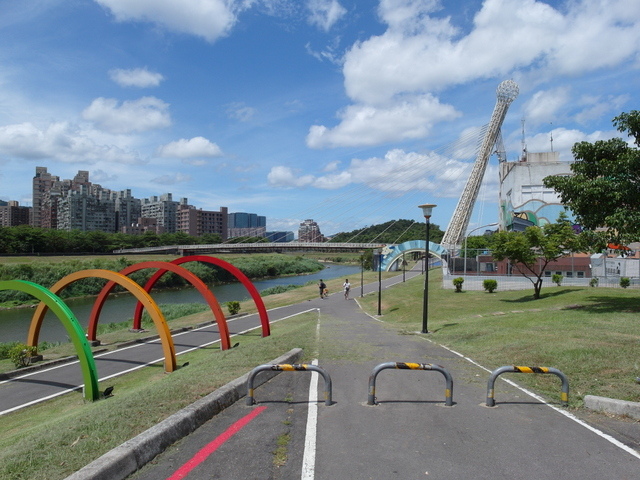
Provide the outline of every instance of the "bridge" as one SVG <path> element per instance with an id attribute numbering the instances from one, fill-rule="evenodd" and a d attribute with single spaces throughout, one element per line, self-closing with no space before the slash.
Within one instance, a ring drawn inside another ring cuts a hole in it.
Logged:
<path id="1" fill-rule="evenodd" d="M 285 243 L 264 242 L 242 243 L 233 244 L 229 243 L 194 245 L 176 245 L 152 247 L 123 249 L 115 250 L 115 254 L 172 254 L 184 256 L 211 253 L 215 254 L 234 253 L 278 253 L 311 251 L 318 252 L 359 252 L 386 247 L 388 245 L 381 243 L 339 243 L 317 242 L 289 242 Z"/>

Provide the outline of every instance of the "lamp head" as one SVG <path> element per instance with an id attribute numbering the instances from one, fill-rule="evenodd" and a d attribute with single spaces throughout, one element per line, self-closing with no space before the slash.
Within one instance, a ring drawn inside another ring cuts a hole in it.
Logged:
<path id="1" fill-rule="evenodd" d="M 430 218 L 432 213 L 432 209 L 436 207 L 438 205 L 432 204 L 422 204 L 424 205 L 419 205 L 419 208 L 421 208 L 423 213 L 423 215 L 426 219 Z"/>

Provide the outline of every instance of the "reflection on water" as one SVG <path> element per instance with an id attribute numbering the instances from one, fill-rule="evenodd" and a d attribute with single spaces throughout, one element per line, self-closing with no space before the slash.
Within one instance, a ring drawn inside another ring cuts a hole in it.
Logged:
<path id="1" fill-rule="evenodd" d="M 303 285 L 309 282 L 316 282 L 321 278 L 330 279 L 353 276 L 360 273 L 360 266 L 331 264 L 326 266 L 324 270 L 313 274 L 263 280 L 254 282 L 255 287 L 260 291 L 279 285 Z M 0 310 L 0 342 L 26 341 L 28 333 L 29 326 L 34 310 L 30 308 L 19 308 L 21 309 Z M 132 318 L 136 301 L 134 297 L 128 294 L 120 294 L 111 296 L 104 306 L 100 316 L 100 323 L 120 322 Z M 187 289 L 158 291 L 151 294 L 157 304 L 183 303 L 205 303 L 201 295 L 193 287 Z M 42 325 L 39 340 L 53 342 L 68 341 L 68 337 L 62 323 L 49 312 Z M 220 303 L 235 300 L 239 301 L 249 299 L 250 295 L 241 283 L 213 287 L 212 291 Z M 94 299 L 89 298 L 64 301 L 74 313 L 83 327 L 86 328 Z"/>

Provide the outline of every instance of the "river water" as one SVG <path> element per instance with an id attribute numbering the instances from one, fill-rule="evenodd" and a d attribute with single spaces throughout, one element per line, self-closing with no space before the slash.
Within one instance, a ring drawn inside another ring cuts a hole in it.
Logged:
<path id="1" fill-rule="evenodd" d="M 328 264 L 323 271 L 312 274 L 269 279 L 253 282 L 258 291 L 281 285 L 302 285 L 312 281 L 316 282 L 320 279 L 332 279 L 350 276 L 354 278 L 360 274 L 360 266 L 336 264 Z M 26 342 L 29 327 L 34 310 L 30 308 L 17 308 L 19 309 L 0 310 L 0 343 L 16 341 Z M 100 317 L 100 324 L 119 322 L 132 318 L 136 300 L 131 294 L 116 294 L 109 297 L 102 310 Z M 179 290 L 151 291 L 152 297 L 157 304 L 186 303 L 205 303 L 204 299 L 194 287 Z M 58 342 L 70 341 L 62 324 L 50 311 L 43 322 L 40 334 L 39 341 Z M 240 301 L 250 299 L 250 295 L 241 283 L 213 286 L 212 291 L 220 304 L 229 301 Z M 85 330 L 95 298 L 85 298 L 65 301 L 74 313 Z M 352 284 L 357 283 L 352 280 Z"/>

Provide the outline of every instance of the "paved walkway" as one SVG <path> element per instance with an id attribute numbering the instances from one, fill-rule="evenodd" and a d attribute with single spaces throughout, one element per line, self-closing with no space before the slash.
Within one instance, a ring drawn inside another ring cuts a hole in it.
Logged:
<path id="1" fill-rule="evenodd" d="M 171 448 L 133 478 L 137 480 L 169 478 L 181 466 L 200 456 L 202 462 L 182 478 L 195 479 L 225 478 L 330 480 L 341 479 L 527 479 L 636 479 L 640 470 L 640 454 L 579 420 L 557 405 L 549 405 L 500 379 L 496 383 L 495 396 L 497 407 L 489 408 L 484 405 L 489 372 L 421 335 L 403 335 L 360 310 L 355 300 L 345 301 L 339 293 L 324 300 L 314 300 L 306 305 L 320 308 L 318 364 L 332 377 L 333 405 L 327 407 L 323 401 L 309 402 L 309 374 L 284 372 L 256 391 L 257 405 L 250 407 L 240 401 Z M 410 362 L 442 365 L 454 378 L 453 406 L 445 406 L 445 379 L 438 371 L 383 370 L 376 379 L 376 406 L 367 405 L 369 376 L 376 365 L 386 362 Z M 252 412 L 257 418 L 224 442 L 224 446 L 202 459 L 202 449 Z M 288 436 L 287 461 L 283 466 L 273 466 L 274 454 L 283 435 Z M 317 390 L 323 392 L 324 384 L 320 376 Z"/>

